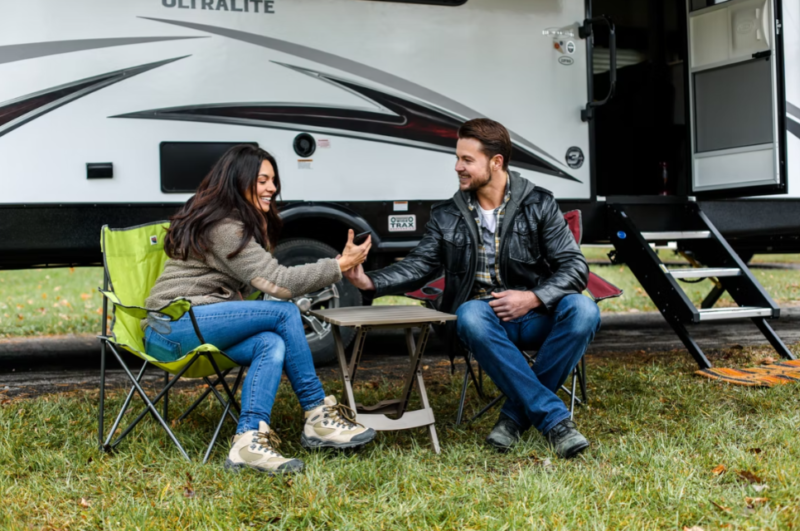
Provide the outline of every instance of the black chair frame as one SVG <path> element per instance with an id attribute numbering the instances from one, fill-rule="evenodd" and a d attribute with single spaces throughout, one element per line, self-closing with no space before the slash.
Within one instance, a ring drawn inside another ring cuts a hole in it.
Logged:
<path id="1" fill-rule="evenodd" d="M 455 426 L 461 425 L 465 407 L 467 391 L 471 380 L 481 401 L 487 399 L 484 392 L 483 379 L 483 370 L 477 362 L 477 377 L 472 366 L 473 360 L 473 352 L 467 351 L 464 356 L 465 360 L 465 370 Z M 570 419 L 574 418 L 574 412 L 576 403 L 580 405 L 587 403 L 585 355 L 572 371 L 571 390 L 562 384 L 561 390 L 565 391 L 570 399 Z M 505 395 L 501 392 L 492 399 L 482 409 L 465 423 L 469 424 L 479 418 L 501 402 Z M 529 365 L 533 365 L 536 358 L 527 352 L 521 351 Z M 578 385 L 580 389 L 581 397 L 577 396 Z"/>

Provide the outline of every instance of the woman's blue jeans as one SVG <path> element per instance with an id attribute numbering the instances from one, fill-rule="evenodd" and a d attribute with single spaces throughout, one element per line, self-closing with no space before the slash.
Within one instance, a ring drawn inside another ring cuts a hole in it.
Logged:
<path id="1" fill-rule="evenodd" d="M 236 434 L 258 429 L 259 421 L 270 422 L 270 416 L 283 371 L 285 371 L 302 407 L 306 412 L 322 404 L 326 395 L 314 369 L 312 355 L 307 342 L 299 310 L 293 303 L 266 301 L 236 301 L 197 306 L 193 309 L 200 330 L 206 342 L 225 352 L 233 361 L 242 366 L 249 366 L 242 388 L 241 414 Z M 175 322 L 159 323 L 159 332 L 148 326 L 145 333 L 145 348 L 148 354 L 160 360 L 176 359 L 198 347 L 200 343 L 188 313 Z"/>
<path id="2" fill-rule="evenodd" d="M 457 310 L 457 331 L 460 339 L 507 398 L 501 411 L 524 430 L 533 426 L 545 435 L 556 425 L 570 416 L 569 411 L 556 393 L 580 360 L 600 327 L 600 312 L 596 303 L 584 295 L 572 294 L 563 297 L 552 313 L 544 314 L 532 311 L 519 318 L 506 322 L 497 317 L 487 300 L 475 300 L 464 303 Z M 537 349 L 538 353 L 532 368 L 519 350 Z"/>

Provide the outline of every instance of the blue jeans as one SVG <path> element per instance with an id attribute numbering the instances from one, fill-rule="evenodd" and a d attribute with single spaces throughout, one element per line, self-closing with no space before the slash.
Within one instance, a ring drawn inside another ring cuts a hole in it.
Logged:
<path id="1" fill-rule="evenodd" d="M 532 426 L 545 434 L 560 422 L 570 417 L 569 411 L 556 392 L 566 380 L 582 357 L 600 326 L 600 313 L 596 303 L 582 294 L 565 295 L 552 314 L 542 314 L 534 311 L 506 323 L 498 318 L 486 300 L 469 301 L 458 308 L 457 332 L 460 339 L 507 398 L 501 411 L 525 430 Z M 539 350 L 532 368 L 520 350 Z"/>
<path id="2" fill-rule="evenodd" d="M 263 420 L 269 424 L 271 411 L 284 369 L 303 410 L 308 411 L 322 404 L 326 395 L 314 369 L 312 356 L 306 339 L 300 314 L 296 306 L 288 302 L 258 301 L 225 302 L 193 307 L 200 331 L 206 342 L 218 348 L 239 365 L 249 367 L 242 388 L 240 418 L 236 433 L 258 429 L 259 421 Z M 188 313 L 175 322 L 161 323 L 167 327 L 160 333 L 148 326 L 145 332 L 145 348 L 148 354 L 160 360 L 175 359 L 198 347 L 200 344 Z"/>

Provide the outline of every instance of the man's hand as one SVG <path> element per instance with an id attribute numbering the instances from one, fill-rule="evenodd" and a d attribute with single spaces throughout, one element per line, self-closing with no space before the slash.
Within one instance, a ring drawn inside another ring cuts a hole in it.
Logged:
<path id="1" fill-rule="evenodd" d="M 529 291 L 521 291 L 509 290 L 497 293 L 493 292 L 492 295 L 496 299 L 488 302 L 498 317 L 504 321 L 509 321 L 520 317 L 526 314 L 531 310 L 543 304 L 534 293 Z"/>
<path id="2" fill-rule="evenodd" d="M 359 265 L 347 271 L 343 272 L 343 276 L 354 286 L 362 290 L 376 290 L 373 281 L 364 273 L 363 265 Z"/>

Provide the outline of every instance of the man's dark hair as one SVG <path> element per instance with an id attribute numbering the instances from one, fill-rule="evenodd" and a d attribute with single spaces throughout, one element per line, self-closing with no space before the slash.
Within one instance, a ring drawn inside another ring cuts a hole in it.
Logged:
<path id="1" fill-rule="evenodd" d="M 496 155 L 502 155 L 503 159 L 503 168 L 507 172 L 512 150 L 512 143 L 507 129 L 501 124 L 493 120 L 486 118 L 478 118 L 466 122 L 461 125 L 458 131 L 458 139 L 472 138 L 479 141 L 482 145 L 482 150 L 490 159 Z"/>

